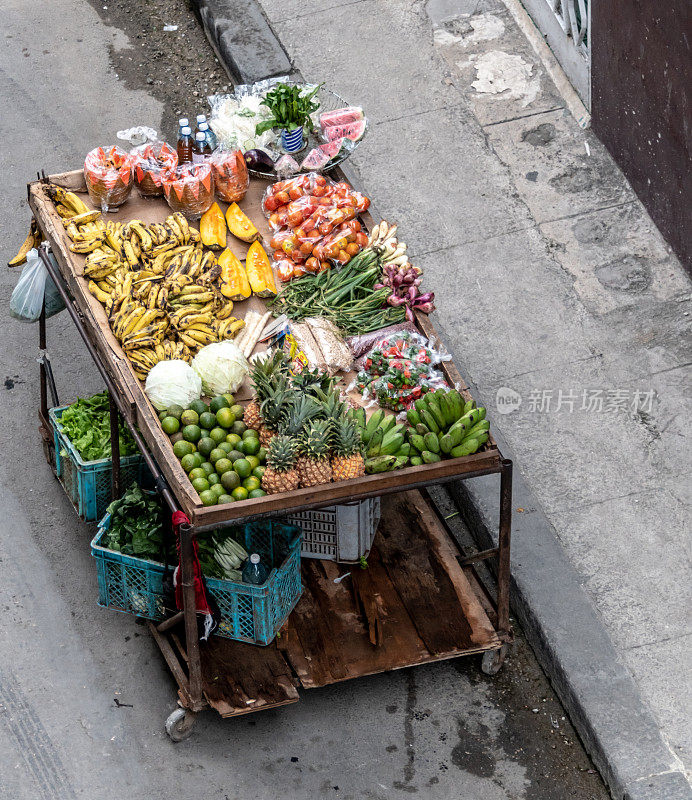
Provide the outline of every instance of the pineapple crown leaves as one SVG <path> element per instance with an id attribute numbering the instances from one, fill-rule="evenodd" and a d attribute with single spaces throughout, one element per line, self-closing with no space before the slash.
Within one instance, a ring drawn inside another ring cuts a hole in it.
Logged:
<path id="1" fill-rule="evenodd" d="M 309 422 L 305 427 L 300 442 L 300 453 L 311 459 L 318 460 L 327 458 L 331 447 L 333 435 L 333 427 L 330 420 L 317 419 Z"/>
<path id="2" fill-rule="evenodd" d="M 321 402 L 321 409 L 324 418 L 336 421 L 344 416 L 345 410 L 345 403 L 340 398 L 340 392 L 335 389 L 328 392 L 319 391 L 318 397 Z"/>
<path id="3" fill-rule="evenodd" d="M 251 376 L 257 396 L 262 401 L 273 387 L 282 379 L 286 380 L 289 375 L 289 364 L 285 355 L 282 350 L 277 350 L 271 357 L 259 358 L 254 362 L 251 372 Z"/>
<path id="4" fill-rule="evenodd" d="M 311 370 L 306 369 L 293 377 L 292 382 L 295 389 L 320 399 L 320 393 L 323 394 L 332 390 L 334 383 L 334 378 L 325 373 L 320 372 L 318 368 Z"/>
<path id="5" fill-rule="evenodd" d="M 320 405 L 312 398 L 304 394 L 293 393 L 290 402 L 285 408 L 279 428 L 279 432 L 283 434 L 295 437 L 300 435 L 308 421 L 318 416 L 321 410 Z"/>
<path id="6" fill-rule="evenodd" d="M 271 439 L 267 455 L 267 465 L 272 468 L 275 472 L 287 472 L 294 468 L 298 453 L 298 441 L 289 436 L 278 434 Z"/>
<path id="7" fill-rule="evenodd" d="M 354 455 L 362 455 L 362 440 L 360 432 L 355 422 L 348 418 L 344 418 L 337 421 L 334 425 L 334 435 L 335 433 L 333 448 L 334 455 L 341 457 L 346 457 Z"/>
<path id="8" fill-rule="evenodd" d="M 266 427 L 272 430 L 277 430 L 285 416 L 291 403 L 291 393 L 284 378 L 279 378 L 274 387 L 269 387 L 263 400 L 260 407 L 262 419 Z"/>

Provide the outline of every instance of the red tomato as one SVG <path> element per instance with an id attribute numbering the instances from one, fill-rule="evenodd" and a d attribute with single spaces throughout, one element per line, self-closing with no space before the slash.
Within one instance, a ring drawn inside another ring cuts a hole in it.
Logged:
<path id="1" fill-rule="evenodd" d="M 356 235 L 356 243 L 362 248 L 366 247 L 368 241 L 368 237 L 365 233 L 359 232 Z"/>
<path id="2" fill-rule="evenodd" d="M 294 266 L 291 262 L 287 260 L 283 260 L 278 263 L 277 268 L 278 275 L 280 280 L 284 282 L 290 281 L 293 276 L 293 272 Z"/>
<path id="3" fill-rule="evenodd" d="M 307 259 L 305 263 L 305 267 L 309 272 L 314 273 L 318 271 L 319 267 L 319 263 L 318 258 L 312 257 Z"/>
<path id="4" fill-rule="evenodd" d="M 280 191 L 274 196 L 279 206 L 280 205 L 284 205 L 289 203 L 291 198 L 288 192 L 284 191 Z"/>
<path id="5" fill-rule="evenodd" d="M 346 252 L 351 256 L 355 256 L 359 252 L 361 248 L 357 243 L 353 242 L 348 244 L 346 248 Z"/>
<path id="6" fill-rule="evenodd" d="M 289 189 L 289 195 L 292 200 L 298 199 L 299 197 L 303 196 L 304 193 L 302 188 L 296 186 Z"/>

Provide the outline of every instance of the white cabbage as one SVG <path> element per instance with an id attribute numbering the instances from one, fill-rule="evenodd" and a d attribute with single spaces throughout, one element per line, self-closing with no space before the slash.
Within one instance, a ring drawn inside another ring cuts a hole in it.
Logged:
<path id="1" fill-rule="evenodd" d="M 152 368 L 147 377 L 145 385 L 145 393 L 158 411 L 165 410 L 173 405 L 179 405 L 185 408 L 192 402 L 201 397 L 202 389 L 202 381 L 196 372 L 184 361 L 175 359 L 159 362 Z"/>
<path id="2" fill-rule="evenodd" d="M 227 393 L 235 393 L 242 383 L 249 370 L 248 362 L 238 347 L 231 341 L 226 340 L 205 346 L 197 353 L 192 362 L 192 368 L 201 379 L 204 393 L 211 397 Z"/>

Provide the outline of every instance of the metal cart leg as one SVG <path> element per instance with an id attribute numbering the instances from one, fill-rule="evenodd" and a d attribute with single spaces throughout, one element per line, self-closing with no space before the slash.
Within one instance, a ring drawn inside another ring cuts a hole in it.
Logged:
<path id="1" fill-rule="evenodd" d="M 190 524 L 181 524 L 180 529 L 183 602 L 183 607 L 189 682 L 189 693 L 193 711 L 201 710 L 205 705 L 202 694 L 201 662 L 195 596 L 193 562 L 194 555 L 193 544 L 193 530 Z"/>
<path id="2" fill-rule="evenodd" d="M 506 642 L 498 649 L 486 652 L 483 656 L 481 668 L 484 673 L 491 675 L 497 674 L 501 668 L 508 651 L 508 645 L 506 641 L 511 638 L 509 595 L 510 583 L 510 555 L 511 533 L 512 499 L 512 477 L 513 465 L 511 460 L 503 458 L 500 482 L 500 510 L 499 531 L 497 555 L 497 628 L 498 636 Z"/>
<path id="3" fill-rule="evenodd" d="M 110 429 L 111 447 L 112 479 L 111 496 L 113 500 L 119 499 L 122 493 L 121 488 L 121 471 L 120 458 L 119 435 L 119 411 L 111 392 L 109 392 Z"/>

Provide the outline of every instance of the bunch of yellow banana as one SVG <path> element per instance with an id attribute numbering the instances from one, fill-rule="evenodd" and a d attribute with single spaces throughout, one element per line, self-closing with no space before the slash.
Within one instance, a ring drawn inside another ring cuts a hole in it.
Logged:
<path id="1" fill-rule="evenodd" d="M 70 219 L 76 216 L 87 213 L 91 213 L 91 209 L 82 201 L 76 193 L 64 189 L 54 184 L 47 184 L 46 189 L 55 206 L 58 213 L 63 219 Z"/>
<path id="2" fill-rule="evenodd" d="M 27 255 L 30 250 L 34 248 L 38 248 L 44 238 L 39 230 L 36 220 L 32 217 L 29 233 L 22 244 L 16 256 L 8 262 L 8 267 L 14 267 L 25 263 L 27 259 Z"/>
<path id="3" fill-rule="evenodd" d="M 174 359 L 179 359 L 190 363 L 192 359 L 192 353 L 183 342 L 175 342 L 167 339 L 153 347 L 142 347 L 127 353 L 135 373 L 140 380 L 145 381 L 150 370 L 159 362 Z"/>

